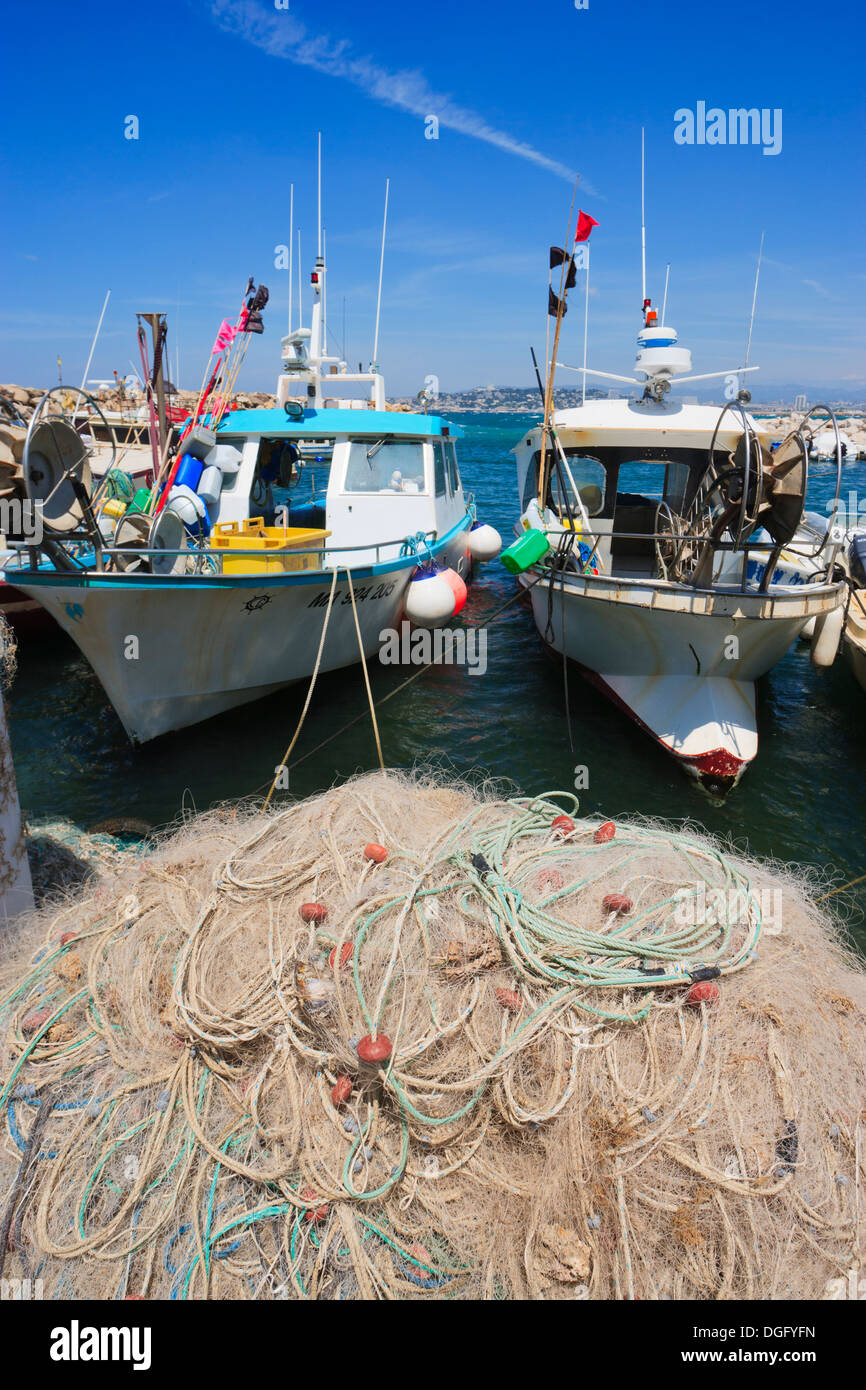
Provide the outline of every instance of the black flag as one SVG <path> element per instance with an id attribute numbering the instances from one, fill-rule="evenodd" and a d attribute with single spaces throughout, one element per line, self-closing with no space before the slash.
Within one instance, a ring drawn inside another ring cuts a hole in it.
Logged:
<path id="1" fill-rule="evenodd" d="M 549 299 L 548 312 L 550 316 L 556 317 L 560 309 L 560 300 L 550 287 L 549 289 Z M 567 312 L 567 305 L 563 297 L 561 311 L 563 318 Z"/>
<path id="2" fill-rule="evenodd" d="M 554 269 L 570 259 L 570 263 L 565 286 L 566 290 L 573 288 L 576 283 L 576 271 L 573 258 L 570 258 L 564 250 L 558 247 L 550 247 L 550 269 Z"/>

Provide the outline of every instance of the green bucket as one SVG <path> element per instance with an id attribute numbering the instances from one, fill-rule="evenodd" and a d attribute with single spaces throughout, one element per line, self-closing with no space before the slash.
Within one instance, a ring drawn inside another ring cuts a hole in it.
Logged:
<path id="1" fill-rule="evenodd" d="M 537 563 L 551 548 L 546 536 L 541 530 L 529 529 L 502 553 L 500 558 L 507 571 L 514 575 L 523 573 Z"/>

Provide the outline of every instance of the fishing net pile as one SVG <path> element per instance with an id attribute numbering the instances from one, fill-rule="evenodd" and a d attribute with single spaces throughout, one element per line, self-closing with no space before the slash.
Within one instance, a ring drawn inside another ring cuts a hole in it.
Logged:
<path id="1" fill-rule="evenodd" d="M 277 813 L 227 807 L 198 818 L 97 886 L 45 911 L 9 945 L 0 974 L 2 1152 L 0 1156 L 0 1236 L 5 1278 L 42 1279 L 45 1298 L 817 1298 L 862 1262 L 866 977 L 798 883 L 731 857 L 700 834 L 579 818 L 573 798 L 507 799 L 426 778 L 375 773 Z"/>

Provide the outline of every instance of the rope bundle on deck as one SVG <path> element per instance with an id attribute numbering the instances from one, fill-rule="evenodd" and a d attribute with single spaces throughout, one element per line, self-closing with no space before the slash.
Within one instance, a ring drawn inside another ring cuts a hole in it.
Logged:
<path id="1" fill-rule="evenodd" d="M 578 819 L 573 798 L 486 799 L 460 788 L 388 774 L 371 775 L 274 815 L 227 808 L 193 820 L 156 852 L 41 917 L 11 952 L 0 977 L 0 1024 L 4 1032 L 0 1103 L 7 1140 L 0 1161 L 0 1221 L 8 1213 L 5 1275 L 43 1280 L 46 1297 L 814 1297 L 862 1260 L 864 979 L 797 884 L 735 860 L 698 834 Z"/>

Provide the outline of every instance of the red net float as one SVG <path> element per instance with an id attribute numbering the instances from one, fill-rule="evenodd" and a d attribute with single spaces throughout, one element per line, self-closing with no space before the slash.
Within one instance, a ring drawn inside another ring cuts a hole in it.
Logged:
<path id="1" fill-rule="evenodd" d="M 338 1077 L 336 1082 L 331 1091 L 331 1099 L 335 1107 L 341 1107 L 349 1098 L 353 1089 L 352 1080 L 348 1075 L 343 1074 Z"/>
<path id="2" fill-rule="evenodd" d="M 619 893 L 612 893 L 603 898 L 602 904 L 606 911 L 622 914 L 630 912 L 633 906 L 633 902 L 627 895 Z"/>
<path id="3" fill-rule="evenodd" d="M 685 998 L 685 1004 L 696 1008 L 703 1004 L 712 1005 L 719 1001 L 720 995 L 719 987 L 713 981 L 702 981 L 692 985 Z"/>
<path id="4" fill-rule="evenodd" d="M 327 1202 L 320 1205 L 308 1207 L 304 1214 L 306 1219 L 312 1222 L 320 1222 L 327 1218 L 329 1208 Z M 300 1193 L 300 1198 L 306 1202 L 316 1202 L 318 1198 L 318 1194 L 310 1188 L 303 1188 Z"/>
<path id="5" fill-rule="evenodd" d="M 610 842 L 614 838 L 616 829 L 614 821 L 606 821 L 596 830 L 593 837 L 596 844 L 601 844 Z"/>
<path id="6" fill-rule="evenodd" d="M 339 968 L 346 968 L 352 959 L 353 951 L 352 943 L 346 941 L 340 949 L 339 960 Z M 332 970 L 335 968 L 337 959 L 337 947 L 335 946 L 330 953 L 328 960 L 329 966 Z"/>
<path id="7" fill-rule="evenodd" d="M 327 909 L 324 904 L 316 902 L 306 902 L 301 904 L 299 911 L 302 920 L 306 923 L 321 923 L 326 919 L 327 913 Z"/>
<path id="8" fill-rule="evenodd" d="M 25 1033 L 33 1033 L 43 1026 L 51 1015 L 51 1011 L 48 1007 L 44 1007 L 36 1010 L 31 1010 L 24 1018 L 22 1024 L 22 1031 Z"/>
<path id="9" fill-rule="evenodd" d="M 69 942 L 77 938 L 78 933 L 72 929 L 61 934 L 60 941 L 61 946 L 65 945 Z"/>
<path id="10" fill-rule="evenodd" d="M 361 1061 L 369 1065 L 377 1065 L 387 1061 L 391 1056 L 393 1048 L 391 1041 L 383 1034 L 379 1034 L 375 1038 L 371 1035 L 367 1035 L 358 1042 L 356 1050 L 358 1056 Z"/>
<path id="11" fill-rule="evenodd" d="M 555 836 L 563 839 L 572 834 L 575 829 L 574 821 L 569 817 L 565 815 L 560 815 L 553 820 L 551 828 Z"/>
<path id="12" fill-rule="evenodd" d="M 379 864 L 384 863 L 388 856 L 388 853 L 385 847 L 374 842 L 366 845 L 363 852 L 366 859 L 374 863 Z"/>
<path id="13" fill-rule="evenodd" d="M 500 988 L 495 989 L 495 997 L 502 1008 L 514 1013 L 518 1013 L 522 1008 L 522 1001 L 521 997 L 517 991 Z"/>
<path id="14" fill-rule="evenodd" d="M 564 885 L 564 879 L 562 874 L 555 868 L 544 868 L 538 874 L 536 880 L 537 887 L 541 890 L 548 888 L 552 891 L 559 891 Z"/>

